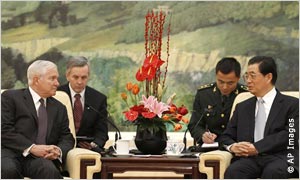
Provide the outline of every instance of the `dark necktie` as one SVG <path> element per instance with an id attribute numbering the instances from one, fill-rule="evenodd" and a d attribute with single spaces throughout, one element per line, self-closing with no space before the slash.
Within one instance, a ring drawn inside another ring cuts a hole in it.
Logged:
<path id="1" fill-rule="evenodd" d="M 264 135 L 264 131 L 266 123 L 267 118 L 266 115 L 264 104 L 263 105 L 264 101 L 261 97 L 258 101 L 257 112 L 257 114 L 255 118 L 255 127 L 254 138 L 254 142 L 256 142 L 262 139 Z"/>
<path id="2" fill-rule="evenodd" d="M 77 94 L 73 97 L 75 97 L 74 108 L 74 110 L 73 115 L 74 113 L 75 126 L 76 132 L 78 132 L 80 125 L 81 120 L 83 112 L 83 108 L 82 106 L 81 99 L 80 101 L 81 95 L 79 94 Z"/>
<path id="3" fill-rule="evenodd" d="M 39 101 L 40 101 L 40 107 L 38 109 L 38 134 L 36 139 L 36 143 L 39 144 L 46 144 L 47 125 L 47 119 L 48 121 L 47 113 L 44 100 L 42 97 Z"/>

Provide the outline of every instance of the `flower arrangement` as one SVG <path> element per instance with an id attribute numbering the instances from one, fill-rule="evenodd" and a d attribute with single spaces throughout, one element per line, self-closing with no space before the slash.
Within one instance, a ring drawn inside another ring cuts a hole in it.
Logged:
<path id="1" fill-rule="evenodd" d="M 145 44 L 146 56 L 141 67 L 138 70 L 136 74 L 136 80 L 140 82 L 141 86 L 137 84 L 133 84 L 130 82 L 126 84 L 127 93 L 125 92 L 121 93 L 121 97 L 127 103 L 128 110 L 124 112 L 125 118 L 129 121 L 139 125 L 143 128 L 151 129 L 155 131 L 160 130 L 158 129 L 166 130 L 165 122 L 173 125 L 175 132 L 181 129 L 183 124 L 186 124 L 190 121 L 184 116 L 189 112 L 185 106 L 178 107 L 172 102 L 176 95 L 175 92 L 165 103 L 161 101 L 163 93 L 166 91 L 165 82 L 167 75 L 169 56 L 170 22 L 167 29 L 166 61 L 161 60 L 162 40 L 164 29 L 164 25 L 166 17 L 165 13 L 161 11 L 157 13 L 150 11 L 145 17 Z M 130 97 L 132 105 L 129 105 L 128 100 L 128 94 Z M 140 87 L 145 91 L 141 96 Z M 161 70 L 162 65 L 165 65 L 164 71 Z"/>
<path id="2" fill-rule="evenodd" d="M 179 107 L 172 103 L 175 96 L 175 92 L 169 99 L 168 97 L 167 103 L 162 102 L 158 100 L 155 96 L 149 96 L 148 98 L 144 95 L 142 95 L 142 101 L 138 102 L 140 90 L 138 84 L 133 84 L 129 82 L 126 86 L 128 93 L 131 98 L 131 102 L 134 104 L 130 106 L 128 102 L 128 97 L 126 92 L 120 93 L 122 98 L 126 103 L 129 110 L 125 111 L 124 113 L 127 120 L 136 124 L 140 124 L 142 128 L 151 128 L 155 131 L 160 130 L 158 129 L 166 130 L 164 123 L 170 123 L 174 127 L 174 131 L 177 131 L 181 129 L 183 124 L 187 124 L 189 122 L 188 118 L 184 117 L 188 112 L 187 108 L 183 105 Z"/>

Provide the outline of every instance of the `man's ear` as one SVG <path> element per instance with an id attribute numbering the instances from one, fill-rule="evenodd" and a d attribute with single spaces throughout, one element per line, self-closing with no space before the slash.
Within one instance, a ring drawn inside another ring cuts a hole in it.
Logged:
<path id="1" fill-rule="evenodd" d="M 271 82 L 273 78 L 273 77 L 272 73 L 269 73 L 264 76 L 266 77 L 268 82 Z"/>
<path id="2" fill-rule="evenodd" d="M 35 84 L 39 81 L 39 77 L 38 76 L 34 76 L 33 79 L 33 84 Z"/>
<path id="3" fill-rule="evenodd" d="M 65 75 L 68 82 L 69 80 L 69 72 L 66 72 Z"/>

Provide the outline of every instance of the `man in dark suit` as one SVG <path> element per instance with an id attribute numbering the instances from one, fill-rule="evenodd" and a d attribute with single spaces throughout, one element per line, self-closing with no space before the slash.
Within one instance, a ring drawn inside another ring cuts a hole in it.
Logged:
<path id="1" fill-rule="evenodd" d="M 193 111 L 190 122 L 188 126 L 190 132 L 193 138 L 200 144 L 205 143 L 209 143 L 218 142 L 220 136 L 226 128 L 229 118 L 233 102 L 236 96 L 240 93 L 246 91 L 247 87 L 238 83 L 240 77 L 241 67 L 239 62 L 235 58 L 229 57 L 225 57 L 220 60 L 217 64 L 215 69 L 216 77 L 216 82 L 201 86 L 197 91 L 195 98 L 193 107 Z"/>
<path id="2" fill-rule="evenodd" d="M 292 97 L 283 95 L 274 87 L 277 79 L 277 68 L 274 59 L 270 57 L 261 56 L 257 56 L 250 59 L 248 63 L 248 68 L 244 78 L 247 83 L 250 92 L 256 96 L 238 104 L 231 120 L 221 137 L 221 142 L 226 145 L 226 149 L 233 153 L 235 156 L 232 163 L 227 169 L 225 173 L 225 178 L 235 178 L 239 179 L 244 178 L 250 179 L 257 178 L 278 179 L 282 178 L 286 179 L 297 175 L 299 162 L 298 138 L 299 116 L 299 99 Z"/>
<path id="3" fill-rule="evenodd" d="M 97 152 L 101 152 L 108 138 L 107 115 L 108 117 L 107 106 L 107 98 L 105 95 L 90 87 L 87 84 L 89 78 L 90 70 L 89 63 L 85 57 L 71 57 L 67 64 L 66 77 L 69 83 L 65 84 L 58 88 L 58 89 L 66 92 L 69 96 L 73 106 L 74 119 L 75 123 L 76 133 L 77 136 L 85 136 L 94 138 L 93 142 L 83 141 L 78 141 L 77 146 L 83 148 L 90 149 Z M 76 97 L 79 93 L 80 97 L 80 103 L 78 99 L 79 111 L 81 111 L 78 116 L 77 109 Z"/>
<path id="4" fill-rule="evenodd" d="M 69 129 L 69 122 L 65 106 L 51 96 L 56 94 L 56 90 L 59 85 L 57 68 L 55 64 L 49 61 L 37 60 L 29 66 L 27 73 L 29 88 L 17 90 L 8 90 L 2 93 L 1 98 L 1 164 L 1 178 L 17 179 L 26 177 L 35 178 L 40 178 L 53 179 L 62 178 L 60 171 L 61 164 L 65 162 L 66 156 L 69 150 L 73 148 L 75 141 Z"/>

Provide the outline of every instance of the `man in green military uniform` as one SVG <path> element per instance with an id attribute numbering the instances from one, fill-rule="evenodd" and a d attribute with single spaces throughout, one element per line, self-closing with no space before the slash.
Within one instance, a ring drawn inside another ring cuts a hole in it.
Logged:
<path id="1" fill-rule="evenodd" d="M 235 98 L 239 93 L 247 91 L 247 87 L 238 83 L 240 78 L 241 68 L 240 64 L 235 58 L 229 57 L 225 57 L 218 62 L 216 66 L 216 81 L 217 82 L 201 86 L 197 91 L 194 102 L 193 106 L 193 110 L 192 114 L 188 128 L 191 134 L 194 139 L 198 144 L 218 142 L 219 137 L 221 133 L 225 130 L 228 123 L 233 102 Z"/>

